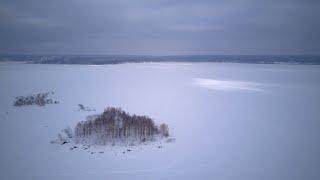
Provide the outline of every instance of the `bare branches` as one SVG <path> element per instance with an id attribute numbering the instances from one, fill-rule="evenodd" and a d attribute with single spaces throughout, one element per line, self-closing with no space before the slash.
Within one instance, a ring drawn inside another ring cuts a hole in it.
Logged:
<path id="1" fill-rule="evenodd" d="M 167 124 L 161 124 L 158 128 L 152 119 L 146 116 L 129 115 L 129 114 L 119 108 L 108 107 L 102 114 L 94 116 L 89 116 L 86 121 L 80 122 L 76 125 L 75 130 L 75 137 L 77 142 L 83 142 L 99 144 L 105 144 L 119 142 L 126 142 L 128 143 L 136 141 L 141 142 L 149 141 L 153 140 L 157 137 L 169 137 L 169 132 Z"/>

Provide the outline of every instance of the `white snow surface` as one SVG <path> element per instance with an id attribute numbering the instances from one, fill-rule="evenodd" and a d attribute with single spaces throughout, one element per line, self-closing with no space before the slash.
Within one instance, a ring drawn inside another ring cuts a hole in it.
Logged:
<path id="1" fill-rule="evenodd" d="M 235 81 L 217 80 L 201 78 L 194 78 L 194 84 L 199 86 L 202 87 L 210 89 L 226 91 L 235 91 L 239 90 L 244 91 L 260 91 L 263 90 L 258 87 L 262 85 L 261 84 L 249 82 L 239 81 Z"/>
<path id="2" fill-rule="evenodd" d="M 217 63 L 144 63 L 94 66 L 86 65 L 55 65 L 25 64 L 0 62 L 0 142 L 1 146 L 0 157 L 0 179 L 21 179 L 25 180 L 46 179 L 127 179 L 131 180 L 152 179 L 177 179 L 262 180 L 281 180 L 320 179 L 320 110 L 320 65 L 284 65 Z M 102 112 L 107 106 L 120 107 L 131 114 L 148 115 L 158 123 L 167 123 L 176 142 L 172 143 L 161 143 L 162 148 L 158 148 L 160 142 L 131 148 L 130 152 L 122 153 L 128 147 L 95 147 L 90 149 L 94 154 L 89 153 L 81 148 L 70 150 L 68 145 L 50 144 L 61 130 L 67 127 L 74 127 L 77 122 L 85 120 L 86 116 Z M 52 104 L 42 107 L 36 106 L 14 107 L 13 102 L 15 96 L 54 91 L 53 98 L 59 100 L 60 104 Z M 78 104 L 84 104 L 97 110 L 94 112 L 78 111 Z"/>

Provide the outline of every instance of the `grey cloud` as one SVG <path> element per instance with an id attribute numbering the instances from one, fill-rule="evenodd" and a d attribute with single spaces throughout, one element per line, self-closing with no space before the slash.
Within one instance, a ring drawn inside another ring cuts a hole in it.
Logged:
<path id="1" fill-rule="evenodd" d="M 53 1 L 41 0 L 20 1 L 16 0 L 3 0 L 0 4 L 0 53 L 37 54 L 153 54 L 282 54 L 319 54 L 320 50 L 320 24 L 318 20 L 320 14 L 317 10 L 320 4 L 318 1 L 279 0 L 261 1 L 256 0 L 220 1 L 177 1 L 168 1 L 158 0 L 154 1 L 142 0 L 133 1 L 129 0 L 118 1 L 114 0 L 57 0 Z"/>

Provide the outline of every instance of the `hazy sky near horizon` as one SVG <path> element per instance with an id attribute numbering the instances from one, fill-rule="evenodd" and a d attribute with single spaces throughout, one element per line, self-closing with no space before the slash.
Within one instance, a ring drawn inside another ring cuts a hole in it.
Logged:
<path id="1" fill-rule="evenodd" d="M 0 0 L 0 54 L 140 54 L 157 55 L 180 54 L 320 54 L 320 0 L 224 0 L 109 0 L 30 0 L 26 1 L 14 0 Z"/>

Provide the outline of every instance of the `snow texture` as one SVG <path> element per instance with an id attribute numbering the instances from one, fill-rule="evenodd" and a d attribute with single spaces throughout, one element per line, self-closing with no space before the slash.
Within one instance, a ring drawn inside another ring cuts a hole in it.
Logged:
<path id="1" fill-rule="evenodd" d="M 222 63 L 144 63 L 94 66 L 84 65 L 63 65 L 25 64 L 0 62 L 0 118 L 1 122 L 0 131 L 1 150 L 0 155 L 0 179 L 21 179 L 26 180 L 49 179 L 110 179 L 114 180 L 125 179 L 133 180 L 150 179 L 181 179 L 185 180 L 202 179 L 237 180 L 281 180 L 320 179 L 320 143 L 320 110 L 320 66 L 314 65 L 252 64 Z M 168 124 L 173 131 L 174 143 L 158 142 L 144 146 L 90 147 L 68 143 L 64 145 L 50 143 L 64 127 L 73 127 L 94 112 L 80 111 L 76 108 L 80 102 L 95 109 L 100 114 L 107 106 L 120 107 L 131 113 L 148 115 L 157 122 Z M 42 107 L 36 106 L 13 107 L 13 101 L 16 96 L 32 94 L 55 91 L 55 97 L 61 103 Z"/>

